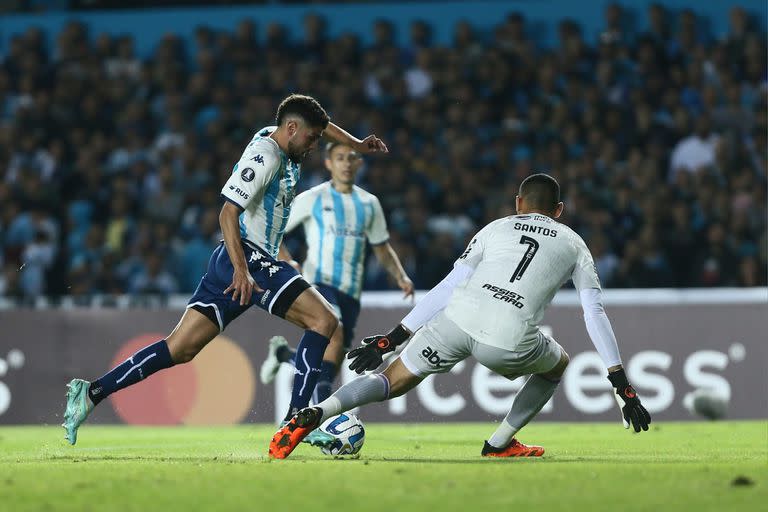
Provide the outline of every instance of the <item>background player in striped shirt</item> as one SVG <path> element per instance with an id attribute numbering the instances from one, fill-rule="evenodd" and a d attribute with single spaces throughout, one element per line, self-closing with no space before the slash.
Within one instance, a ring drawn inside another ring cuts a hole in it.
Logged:
<path id="1" fill-rule="evenodd" d="M 362 162 L 360 153 L 348 145 L 331 142 L 326 147 L 325 165 L 332 179 L 302 193 L 296 197 L 286 229 L 287 233 L 301 225 L 304 231 L 308 251 L 303 266 L 303 275 L 332 305 L 341 321 L 333 335 L 324 355 L 320 373 L 315 390 L 314 401 L 318 403 L 330 396 L 333 382 L 351 342 L 359 313 L 367 243 L 371 244 L 373 253 L 407 297 L 413 296 L 413 283 L 404 270 L 396 253 L 390 245 L 385 216 L 377 197 L 354 184 Z M 260 376 L 264 385 L 272 382 L 281 362 L 290 362 L 296 353 L 281 335 L 271 338 L 269 356 L 262 366 Z M 324 440 L 321 432 L 317 431 L 307 442 L 322 444 Z M 280 253 L 281 259 L 292 261 L 291 255 L 283 246 Z M 290 418 L 297 411 L 291 410 L 285 420 Z"/>
<path id="2" fill-rule="evenodd" d="M 290 95 L 279 105 L 276 117 L 277 125 L 260 129 L 246 147 L 221 191 L 224 202 L 219 218 L 224 240 L 213 252 L 208 267 L 178 324 L 168 336 L 142 349 L 94 382 L 74 378 L 68 385 L 67 402 L 63 423 L 68 441 L 75 444 L 79 427 L 96 405 L 112 393 L 141 381 L 156 372 L 191 360 L 232 321 L 255 304 L 271 314 L 284 318 L 305 330 L 299 346 L 305 356 L 297 366 L 294 405 L 308 404 L 319 372 L 323 354 L 339 321 L 327 301 L 289 264 L 277 258 L 300 173 L 300 164 L 316 146 L 324 131 L 329 138 L 351 145 L 360 151 L 386 151 L 386 146 L 373 135 L 361 141 L 330 122 L 328 115 L 315 99 L 302 95 Z"/>

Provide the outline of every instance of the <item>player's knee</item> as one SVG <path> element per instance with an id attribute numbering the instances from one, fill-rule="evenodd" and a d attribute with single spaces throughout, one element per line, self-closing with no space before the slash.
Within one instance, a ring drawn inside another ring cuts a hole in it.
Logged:
<path id="1" fill-rule="evenodd" d="M 169 351 L 174 364 L 183 364 L 191 361 L 199 353 L 200 349 L 197 347 L 181 344 L 169 344 Z"/>
<path id="2" fill-rule="evenodd" d="M 403 395 L 409 391 L 413 387 L 413 383 L 407 378 L 398 377 L 391 380 L 390 381 L 389 393 L 388 397 L 389 399 L 396 398 Z"/>
<path id="3" fill-rule="evenodd" d="M 398 359 L 382 373 L 389 383 L 389 390 L 388 399 L 399 397 L 405 394 L 416 386 L 422 379 L 410 373 L 402 364 Z"/>
<path id="4" fill-rule="evenodd" d="M 331 344 L 336 345 L 343 348 L 344 342 L 344 335 L 343 324 L 340 322 L 338 322 L 338 325 L 330 339 Z"/>
<path id="5" fill-rule="evenodd" d="M 339 324 L 338 318 L 330 311 L 325 311 L 315 319 L 308 327 L 311 330 L 326 337 L 331 338 L 334 332 L 337 328 Z"/>
<path id="6" fill-rule="evenodd" d="M 173 359 L 175 364 L 180 364 L 187 363 L 193 360 L 199 351 L 195 350 L 187 349 L 183 349 L 177 353 Z"/>
<path id="7" fill-rule="evenodd" d="M 558 363 L 553 370 L 549 372 L 549 377 L 556 379 L 560 379 L 564 373 L 568 366 L 570 361 L 569 355 L 564 351 L 566 350 L 561 350 L 561 357 Z"/>
<path id="8" fill-rule="evenodd" d="M 329 338 L 330 346 L 337 347 L 343 347 L 343 337 L 341 334 L 341 324 L 339 323 L 337 328 L 335 329 L 333 333 Z"/>

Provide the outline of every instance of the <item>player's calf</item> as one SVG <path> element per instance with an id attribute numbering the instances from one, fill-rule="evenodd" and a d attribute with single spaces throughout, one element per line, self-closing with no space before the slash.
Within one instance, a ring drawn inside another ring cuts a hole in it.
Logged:
<path id="1" fill-rule="evenodd" d="M 295 362 L 295 372 L 289 409 L 286 415 L 286 420 L 290 419 L 294 414 L 308 405 L 321 372 L 322 361 L 325 350 L 329 343 L 329 338 L 338 327 L 338 319 L 325 299 L 313 288 L 307 288 L 298 297 L 289 308 L 285 318 L 295 324 L 306 329 L 296 351 Z"/>

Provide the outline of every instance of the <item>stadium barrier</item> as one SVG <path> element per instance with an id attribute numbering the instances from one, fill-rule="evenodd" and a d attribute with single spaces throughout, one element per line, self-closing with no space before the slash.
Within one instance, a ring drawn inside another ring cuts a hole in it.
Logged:
<path id="1" fill-rule="evenodd" d="M 269 23 L 279 23 L 285 26 L 290 37 L 299 38 L 303 32 L 302 22 L 306 15 L 317 14 L 326 18 L 329 37 L 335 38 L 345 33 L 355 33 L 365 45 L 373 43 L 372 25 L 377 20 L 387 20 L 395 26 L 395 41 L 401 46 L 409 43 L 409 23 L 418 20 L 427 21 L 431 26 L 435 44 L 446 45 L 451 43 L 456 22 L 464 20 L 475 26 L 480 33 L 489 32 L 511 12 L 520 12 L 528 19 L 532 39 L 551 47 L 558 44 L 558 31 L 551 14 L 557 13 L 557 19 L 572 19 L 579 23 L 587 43 L 596 44 L 604 28 L 604 2 L 574 2 L 570 0 L 474 0 L 470 2 L 453 0 L 439 1 L 428 0 L 405 2 L 370 2 L 346 4 L 267 5 L 107 10 L 70 12 L 51 12 L 4 14 L 0 17 L 0 51 L 8 51 L 12 38 L 32 27 L 44 29 L 52 43 L 69 21 L 76 20 L 85 23 L 93 34 L 104 33 L 130 35 L 135 38 L 137 55 L 149 57 L 166 34 L 175 33 L 192 45 L 196 27 L 205 26 L 215 30 L 233 30 L 241 19 L 252 19 L 257 25 L 257 38 L 264 43 Z M 691 0 L 664 0 L 663 5 L 673 13 L 692 8 L 701 19 L 704 27 L 716 38 L 723 38 L 728 32 L 729 10 L 736 4 L 748 10 L 764 31 L 767 8 L 763 0 L 709 0 L 692 4 Z M 620 3 L 626 11 L 625 26 L 633 31 L 648 26 L 647 11 L 650 0 L 624 0 Z"/>
<path id="2" fill-rule="evenodd" d="M 695 390 L 708 388 L 730 399 L 729 418 L 768 418 L 768 404 L 753 397 L 764 390 L 768 346 L 765 341 L 768 288 L 743 289 L 677 290 L 606 290 L 606 307 L 618 337 L 625 366 L 644 403 L 657 420 L 683 420 L 691 417 L 685 405 Z M 17 308 L 0 300 L 0 424 L 60 424 L 64 400 L 64 385 L 71 377 L 96 378 L 141 347 L 164 336 L 177 322 L 186 299 L 172 296 L 163 308 L 126 308 L 132 300 L 118 297 L 113 307 L 80 307 L 66 298 L 56 309 L 39 300 L 38 307 Z M 114 395 L 93 413 L 93 423 L 168 424 L 221 424 L 275 421 L 287 408 L 293 370 L 284 364 L 274 385 L 264 387 L 257 381 L 258 368 L 267 352 L 267 338 L 279 333 L 296 343 L 300 330 L 258 311 L 241 316 L 191 363 L 172 368 Z M 405 397 L 367 407 L 362 416 L 368 421 L 486 421 L 504 416 L 523 380 L 510 381 L 494 374 L 470 359 L 456 366 L 450 373 L 431 378 Z M 558 391 L 544 409 L 539 420 L 566 421 L 618 420 L 618 414 L 601 361 L 588 338 L 575 292 L 560 292 L 545 317 L 544 326 L 571 355 L 571 362 Z M 356 337 L 386 331 L 403 317 L 410 305 L 396 292 L 365 293 Z M 354 376 L 347 369 L 341 377 L 345 382 Z"/>

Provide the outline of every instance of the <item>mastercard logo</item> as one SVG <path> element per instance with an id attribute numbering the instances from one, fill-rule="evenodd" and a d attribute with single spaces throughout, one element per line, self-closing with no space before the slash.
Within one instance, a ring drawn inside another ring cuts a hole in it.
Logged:
<path id="1" fill-rule="evenodd" d="M 128 424 L 159 425 L 185 424 L 190 425 L 234 424 L 242 422 L 248 415 L 256 395 L 256 380 L 252 366 L 246 354 L 236 343 L 226 336 L 219 335 L 212 341 L 190 362 L 161 371 L 138 383 L 110 396 L 113 408 L 119 417 Z M 138 350 L 163 338 L 162 334 L 147 333 L 133 338 L 123 345 L 112 361 L 111 368 L 123 362 Z"/>

